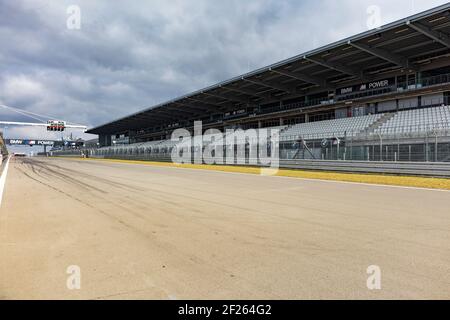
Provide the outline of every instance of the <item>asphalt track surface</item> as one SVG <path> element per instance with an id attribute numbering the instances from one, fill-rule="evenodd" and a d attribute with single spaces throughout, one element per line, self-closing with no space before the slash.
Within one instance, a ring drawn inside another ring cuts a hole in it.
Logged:
<path id="1" fill-rule="evenodd" d="M 59 159 L 29 158 L 11 160 L 0 210 L 0 299 L 307 299 L 450 299 L 450 192 L 322 181 L 120 163 Z M 380 266 L 381 274 L 381 290 L 367 289 L 367 268 L 372 265 Z M 68 266 L 79 266 L 81 289 L 68 289 Z"/>

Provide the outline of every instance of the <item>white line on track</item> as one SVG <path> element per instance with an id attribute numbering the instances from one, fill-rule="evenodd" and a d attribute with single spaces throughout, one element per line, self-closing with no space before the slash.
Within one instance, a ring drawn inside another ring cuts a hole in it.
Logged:
<path id="1" fill-rule="evenodd" d="M 10 157 L 8 156 L 6 163 L 0 178 L 0 207 L 1 207 L 3 195 L 3 193 L 6 181 L 7 173 L 8 173 L 9 163 Z"/>

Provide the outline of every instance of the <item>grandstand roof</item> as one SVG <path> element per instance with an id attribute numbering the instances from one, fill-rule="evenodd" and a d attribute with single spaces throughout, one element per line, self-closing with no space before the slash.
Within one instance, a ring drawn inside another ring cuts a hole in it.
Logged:
<path id="1" fill-rule="evenodd" d="M 363 33 L 353 36 L 259 69 L 151 107 L 130 115 L 88 130 L 87 133 L 100 134 L 112 134 L 129 130 L 135 130 L 151 127 L 164 122 L 175 122 L 212 113 L 221 113 L 236 109 L 236 104 L 249 105 L 258 105 L 296 97 L 307 94 L 313 90 L 331 90 L 344 86 L 345 82 L 358 80 L 362 82 L 371 81 L 384 73 L 402 69 L 409 70 L 419 70 L 433 58 L 450 53 L 450 3 L 446 4 Z"/>

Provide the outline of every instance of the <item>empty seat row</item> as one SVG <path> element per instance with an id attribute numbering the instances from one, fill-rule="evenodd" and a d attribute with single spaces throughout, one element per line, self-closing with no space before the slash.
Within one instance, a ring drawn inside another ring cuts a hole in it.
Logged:
<path id="1" fill-rule="evenodd" d="M 378 128 L 374 132 L 378 134 L 405 134 L 428 131 L 450 130 L 450 106 L 441 106 L 439 107 L 432 107 L 428 108 L 403 111 L 400 111 L 396 113 Z"/>
<path id="2" fill-rule="evenodd" d="M 369 128 L 372 124 L 381 118 L 384 114 L 374 114 L 376 115 L 371 115 L 347 118 L 329 120 L 323 121 L 303 123 L 294 125 L 287 129 L 282 134 L 282 140 L 290 140 L 299 138 L 308 139 L 318 139 L 349 136 L 354 136 Z"/>

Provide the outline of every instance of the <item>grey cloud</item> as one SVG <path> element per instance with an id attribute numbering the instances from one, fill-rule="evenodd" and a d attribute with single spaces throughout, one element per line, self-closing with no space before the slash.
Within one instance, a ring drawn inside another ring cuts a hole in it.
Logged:
<path id="1" fill-rule="evenodd" d="M 0 49 L 0 102 L 9 105 L 91 126 L 102 123 L 231 77 L 356 33 L 366 30 L 367 6 L 379 5 L 384 23 L 441 4 L 446 1 L 368 1 L 341 1 L 249 0 L 214 1 L 210 0 L 134 1 L 42 1 L 22 0 L 18 1 L 0 0 L 0 41 L 4 44 Z M 81 7 L 81 30 L 66 29 L 67 7 L 75 3 Z M 17 116 L 0 113 L 2 117 L 14 120 Z M 24 134 L 23 128 L 16 134 Z"/>

